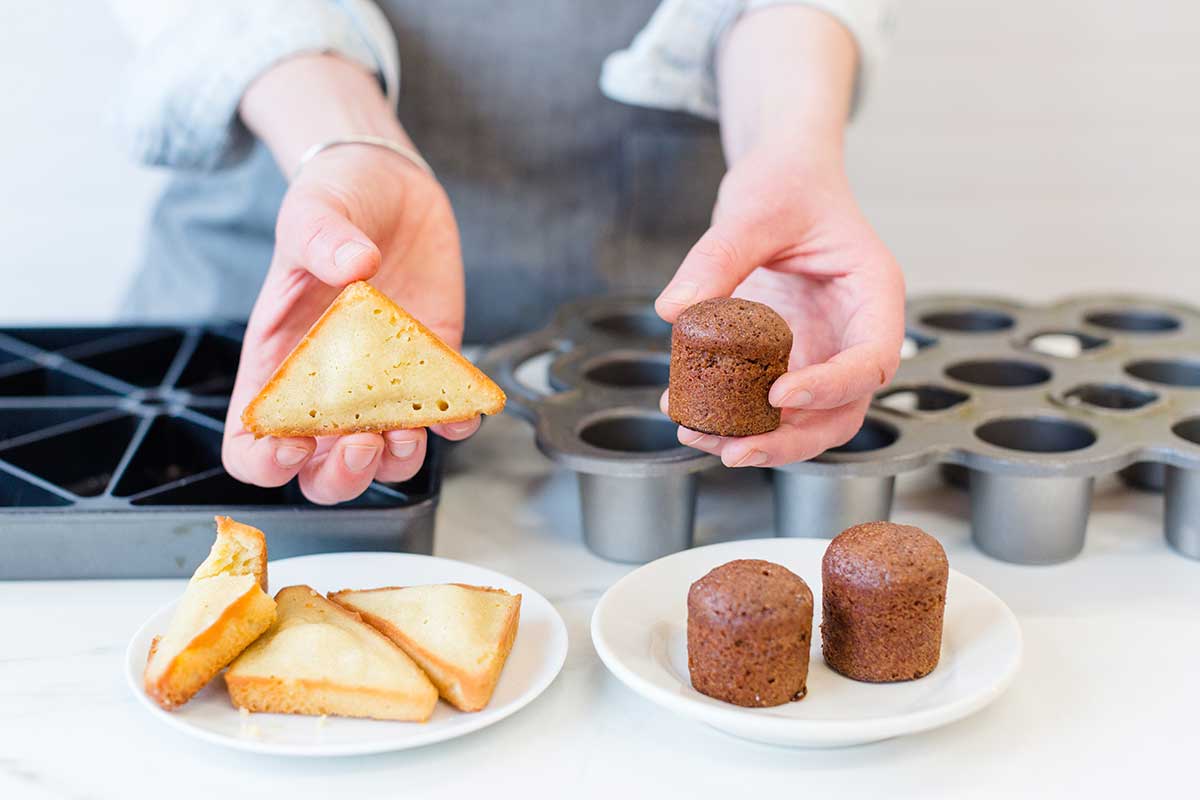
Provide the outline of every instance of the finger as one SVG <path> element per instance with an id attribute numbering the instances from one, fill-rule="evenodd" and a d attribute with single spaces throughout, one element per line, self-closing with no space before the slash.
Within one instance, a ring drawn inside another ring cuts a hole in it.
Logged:
<path id="1" fill-rule="evenodd" d="M 723 463 L 729 467 L 771 467 L 812 459 L 829 449 L 848 442 L 861 427 L 868 403 L 859 402 L 838 409 L 808 412 L 786 412 L 780 426 L 775 430 L 764 434 L 728 440 L 719 453 Z"/>
<path id="2" fill-rule="evenodd" d="M 471 436 L 480 428 L 481 422 L 481 417 L 477 416 L 469 420 L 459 422 L 435 425 L 430 427 L 430 430 L 446 439 L 453 441 L 457 441 L 465 439 Z"/>
<path id="3" fill-rule="evenodd" d="M 401 482 L 411 479 L 420 469 L 425 457 L 427 437 L 424 429 L 388 431 L 383 435 L 385 446 L 382 461 L 376 474 L 376 479 L 385 482 Z"/>
<path id="4" fill-rule="evenodd" d="M 664 390 L 663 394 L 660 396 L 659 405 L 660 411 L 665 415 L 669 416 L 669 390 Z"/>
<path id="5" fill-rule="evenodd" d="M 674 322 L 682 310 L 695 303 L 709 298 L 729 296 L 740 283 L 756 268 L 768 259 L 769 254 L 762 249 L 762 243 L 768 241 L 768 237 L 761 235 L 752 225 L 734 220 L 715 224 L 705 232 L 687 254 L 675 275 L 655 301 L 655 310 L 665 321 Z"/>
<path id="6" fill-rule="evenodd" d="M 264 487 L 277 487 L 285 484 L 297 474 L 315 451 L 316 443 L 312 437 L 292 437 L 286 438 L 266 437 L 256 440 L 253 435 L 241 429 L 240 424 L 226 423 L 226 431 L 230 433 L 225 438 L 222 449 L 222 462 L 225 469 L 231 476 L 242 482 Z"/>
<path id="7" fill-rule="evenodd" d="M 885 250 L 872 262 L 875 266 L 852 278 L 851 291 L 865 299 L 849 318 L 844 329 L 842 350 L 826 362 L 807 366 L 786 373 L 775 381 L 769 393 L 769 402 L 779 408 L 832 409 L 863 400 L 889 382 L 899 366 L 904 334 L 904 284 L 902 272 Z"/>
<path id="8" fill-rule="evenodd" d="M 730 438 L 700 432 L 681 426 L 677 432 L 677 439 L 682 444 L 711 454 L 718 455 Z"/>
<path id="9" fill-rule="evenodd" d="M 886 384 L 897 368 L 900 353 L 877 340 L 856 345 L 842 351 L 826 362 L 810 365 L 784 374 L 773 383 L 768 396 L 769 402 L 775 407 L 813 410 L 838 408 L 869 396 Z"/>
<path id="10" fill-rule="evenodd" d="M 327 285 L 342 287 L 354 281 L 368 279 L 376 273 L 381 263 L 381 254 L 371 239 L 349 220 L 346 210 L 325 194 L 297 194 L 286 201 L 277 221 L 276 237 L 280 267 L 306 269 Z"/>
<path id="11" fill-rule="evenodd" d="M 382 435 L 370 433 L 359 433 L 340 437 L 335 441 L 326 453 L 311 458 L 299 473 L 300 486 L 303 493 L 310 501 L 324 505 L 347 501 L 356 497 L 366 490 L 376 475 L 384 448 L 384 441 Z"/>

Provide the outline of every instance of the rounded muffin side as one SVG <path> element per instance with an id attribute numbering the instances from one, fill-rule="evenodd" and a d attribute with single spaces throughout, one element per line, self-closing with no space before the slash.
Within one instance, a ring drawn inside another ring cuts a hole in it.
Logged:
<path id="1" fill-rule="evenodd" d="M 792 343 L 792 334 L 785 321 L 767 305 L 737 298 L 714 298 L 693 305 L 681 313 L 673 328 L 670 366 L 668 411 L 672 420 L 685 427 L 704 433 L 725 436 L 745 436 L 768 432 L 779 427 L 782 413 L 768 402 L 770 386 L 786 371 Z"/>
<path id="2" fill-rule="evenodd" d="M 949 565 L 941 543 L 917 527 L 884 522 L 873 522 L 851 527 L 832 540 L 822 560 L 822 656 L 831 669 L 847 677 L 864 682 L 894 682 L 920 679 L 934 670 L 939 662 Z"/>
<path id="3" fill-rule="evenodd" d="M 807 584 L 798 576 L 778 564 L 762 560 L 735 560 L 716 568 L 692 584 L 688 594 L 687 643 L 689 672 L 694 689 L 706 695 L 744 707 L 776 706 L 805 697 L 812 629 L 813 595 Z"/>

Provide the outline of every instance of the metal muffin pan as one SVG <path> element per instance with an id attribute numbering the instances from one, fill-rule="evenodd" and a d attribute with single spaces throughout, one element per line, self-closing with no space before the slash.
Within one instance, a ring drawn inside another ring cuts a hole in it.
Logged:
<path id="1" fill-rule="evenodd" d="M 0 329 L 0 579 L 187 577 L 207 552 L 214 535 L 213 515 L 226 514 L 266 530 L 272 558 L 340 550 L 398 550 L 431 554 L 441 470 L 441 447 L 431 440 L 428 460 L 418 475 L 404 484 L 373 484 L 359 499 L 333 507 L 315 506 L 304 499 L 295 483 L 271 489 L 245 485 L 225 474 L 220 461 L 221 433 L 240 350 L 241 327 L 233 325 L 199 326 L 24 328 Z"/>
<path id="2" fill-rule="evenodd" d="M 675 425 L 660 412 L 658 404 L 669 373 L 670 325 L 656 316 L 649 298 L 602 297 L 564 305 L 547 328 L 499 345 L 487 354 L 479 366 L 499 383 L 508 395 L 508 409 L 534 424 L 538 447 L 551 459 L 578 473 L 584 539 L 589 548 L 603 557 L 624 562 L 645 562 L 692 546 L 697 472 L 720 463 L 716 458 L 678 444 Z M 530 387 L 518 374 L 519 367 L 540 357 L 549 358 L 549 393 Z"/>
<path id="3" fill-rule="evenodd" d="M 1092 295 L 1040 307 L 987 298 L 945 296 L 919 298 L 909 303 L 909 353 L 892 383 L 878 394 L 864 430 L 874 432 L 875 442 L 825 454 L 817 460 L 784 468 L 787 475 L 875 484 L 876 497 L 889 494 L 895 475 L 935 461 L 942 463 L 952 481 L 969 486 L 972 532 L 978 547 L 999 559 L 1017 563 L 1054 563 L 1074 557 L 1083 547 L 1094 477 L 1121 469 L 1132 483 L 1152 483 L 1157 469 L 1166 469 L 1166 540 L 1182 554 L 1200 559 L 1200 341 L 1200 314 L 1195 309 L 1154 299 L 1121 295 Z"/>
<path id="4" fill-rule="evenodd" d="M 982 550 L 1002 560 L 1027 564 L 1054 563 L 1074 557 L 1083 546 L 1094 477 L 1115 471 L 1142 488 L 1164 485 L 1166 539 L 1179 553 L 1200 559 L 1200 311 L 1176 303 L 1125 295 L 1092 295 L 1038 308 L 993 298 L 946 296 L 911 299 L 905 357 L 893 382 L 879 392 L 862 429 L 851 441 L 812 460 L 773 470 L 777 534 L 787 536 L 831 536 L 853 523 L 889 517 L 895 476 L 938 461 L 950 479 L 969 486 L 973 537 Z M 673 424 L 658 412 L 658 399 L 667 381 L 670 327 L 655 316 L 649 298 L 603 298 L 565 306 L 547 328 L 495 349 L 484 363 L 510 395 L 512 409 L 534 423 L 539 447 L 554 460 L 579 472 L 585 540 L 600 555 L 627 561 L 643 561 L 690 545 L 696 472 L 719 463 L 715 458 L 677 445 Z M 519 365 L 549 352 L 551 395 L 539 394 L 517 379 Z"/>

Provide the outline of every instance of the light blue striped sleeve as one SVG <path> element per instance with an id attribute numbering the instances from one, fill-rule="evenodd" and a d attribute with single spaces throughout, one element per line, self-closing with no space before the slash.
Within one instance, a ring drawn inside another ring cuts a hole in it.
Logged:
<path id="1" fill-rule="evenodd" d="M 130 67 L 119 98 L 115 116 L 116 128 L 132 158 L 143 164 L 209 171 L 237 163 L 249 152 L 254 140 L 236 112 L 244 91 L 254 79 L 278 61 L 303 52 L 335 53 L 360 64 L 377 74 L 393 102 L 398 92 L 399 62 L 394 35 L 380 10 L 368 0 L 255 0 L 251 2 L 214 1 L 175 5 L 172 13 L 143 44 Z"/>
<path id="2" fill-rule="evenodd" d="M 628 47 L 609 56 L 603 66 L 600 82 L 603 93 L 612 99 L 630 104 L 686 112 L 711 119 L 717 119 L 719 107 L 715 69 L 716 50 L 723 34 L 742 14 L 775 5 L 798 4 L 813 7 L 831 15 L 847 28 L 858 46 L 859 63 L 855 95 L 855 110 L 860 106 L 883 57 L 893 24 L 893 4 L 891 0 L 663 0 L 648 23 Z"/>

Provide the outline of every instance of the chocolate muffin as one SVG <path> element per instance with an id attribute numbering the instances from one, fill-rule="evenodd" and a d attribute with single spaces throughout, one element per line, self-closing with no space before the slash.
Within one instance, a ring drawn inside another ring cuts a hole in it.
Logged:
<path id="1" fill-rule="evenodd" d="M 669 383 L 669 415 L 677 424 L 704 433 L 725 436 L 745 436 L 769 432 L 780 425 L 780 410 L 768 403 L 768 393 L 775 380 L 786 371 L 792 343 L 792 334 L 785 321 L 768 306 L 747 300 L 731 298 L 715 298 L 695 304 L 681 313 L 673 328 Z"/>
<path id="2" fill-rule="evenodd" d="M 736 560 L 717 567 L 691 585 L 688 596 L 687 646 L 689 671 L 693 687 L 700 693 L 741 706 L 756 707 L 776 706 L 805 697 L 812 626 L 813 594 L 805 582 L 786 568 L 765 560 Z"/>
<path id="3" fill-rule="evenodd" d="M 858 681 L 891 682 L 919 679 L 933 671 L 939 660 L 949 563 L 940 542 L 916 527 L 883 522 L 871 522 L 848 528 L 831 542 L 823 558 L 822 571 L 823 590 L 822 650 L 825 662 L 835 671 Z"/>

